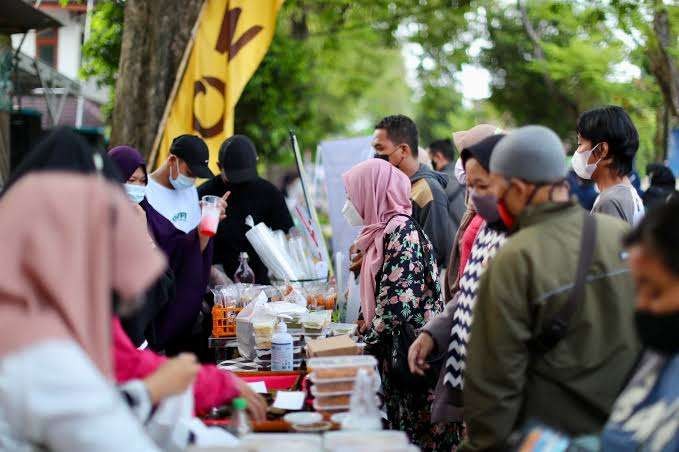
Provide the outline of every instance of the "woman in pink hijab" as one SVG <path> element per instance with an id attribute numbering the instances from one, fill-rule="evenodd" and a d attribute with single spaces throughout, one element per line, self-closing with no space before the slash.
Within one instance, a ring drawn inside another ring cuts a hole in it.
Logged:
<path id="1" fill-rule="evenodd" d="M 353 248 L 363 255 L 360 273 L 361 312 L 365 323 L 362 330 L 368 351 L 378 359 L 383 380 L 387 412 L 392 428 L 405 431 L 411 441 L 424 450 L 450 450 L 453 443 L 453 431 L 448 424 L 432 425 L 429 421 L 434 382 L 422 379 L 416 388 L 407 384 L 401 374 L 392 367 L 392 346 L 406 330 L 417 334 L 428 320 L 443 310 L 440 286 L 437 279 L 438 272 L 433 254 L 433 247 L 419 225 L 411 218 L 410 181 L 405 174 L 389 163 L 380 159 L 370 159 L 355 166 L 342 176 L 348 197 L 342 212 L 349 223 L 355 226 L 363 226 Z"/>

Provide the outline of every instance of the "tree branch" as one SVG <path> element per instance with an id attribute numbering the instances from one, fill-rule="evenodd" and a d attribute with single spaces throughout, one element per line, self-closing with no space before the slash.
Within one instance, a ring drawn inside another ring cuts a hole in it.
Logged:
<path id="1" fill-rule="evenodd" d="M 530 40 L 533 44 L 534 48 L 534 55 L 536 59 L 541 60 L 545 60 L 544 51 L 541 44 L 541 39 L 539 35 L 535 30 L 529 17 L 525 3 L 521 0 L 517 0 L 517 5 L 519 9 L 521 16 L 522 23 L 525 31 Z"/>
<path id="2" fill-rule="evenodd" d="M 521 0 L 517 0 L 517 5 L 519 9 L 524 30 L 533 45 L 533 54 L 536 60 L 543 61 L 547 60 L 541 42 L 541 38 L 533 26 L 530 20 L 525 3 Z M 558 88 L 548 73 L 543 72 L 543 78 L 548 89 L 555 96 L 567 107 L 568 107 L 576 118 L 579 113 L 578 105 Z"/>

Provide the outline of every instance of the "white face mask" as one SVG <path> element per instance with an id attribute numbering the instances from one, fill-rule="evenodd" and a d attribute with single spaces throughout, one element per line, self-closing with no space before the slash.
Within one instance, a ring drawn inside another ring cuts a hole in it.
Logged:
<path id="1" fill-rule="evenodd" d="M 597 167 L 597 166 L 601 159 L 596 162 L 592 164 L 588 164 L 589 159 L 591 155 L 598 147 L 600 143 L 591 149 L 587 151 L 581 152 L 576 151 L 573 155 L 571 160 L 571 164 L 573 169 L 578 176 L 583 179 L 591 179 L 591 178 Z"/>
<path id="2" fill-rule="evenodd" d="M 464 186 L 466 183 L 466 173 L 463 166 L 462 159 L 458 158 L 454 168 L 454 174 L 459 184 Z"/>
<path id="3" fill-rule="evenodd" d="M 343 207 L 341 212 L 347 221 L 351 226 L 362 226 L 364 221 L 353 204 L 348 198 Z"/>
<path id="4" fill-rule="evenodd" d="M 134 203 L 138 204 L 144 199 L 145 195 L 146 186 L 127 183 L 123 185 L 128 196 Z"/>
<path id="5" fill-rule="evenodd" d="M 194 186 L 196 179 L 187 176 L 182 174 L 179 170 L 179 165 L 177 160 L 176 162 L 177 177 L 174 180 L 170 175 L 170 182 L 173 187 L 177 190 L 181 190 L 190 188 Z"/>

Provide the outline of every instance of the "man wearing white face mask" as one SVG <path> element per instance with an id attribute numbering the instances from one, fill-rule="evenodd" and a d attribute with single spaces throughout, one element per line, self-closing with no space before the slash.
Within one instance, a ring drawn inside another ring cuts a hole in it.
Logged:
<path id="1" fill-rule="evenodd" d="M 175 277 L 175 298 L 157 318 L 155 324 L 155 350 L 163 350 L 170 355 L 183 351 L 198 351 L 186 346 L 194 341 L 192 334 L 193 326 L 200 321 L 202 299 L 208 283 L 213 254 L 213 241 L 208 236 L 200 234 L 197 227 L 200 221 L 201 210 L 194 178 L 208 178 L 214 176 L 208 167 L 209 152 L 205 142 L 196 135 L 181 135 L 173 140 L 168 160 L 149 176 L 145 194 L 147 199 L 140 204 L 145 208 L 149 228 L 157 244 L 165 252 Z M 222 209 L 226 208 L 227 193 L 223 198 Z M 221 219 L 225 218 L 223 209 Z"/>
<path id="2" fill-rule="evenodd" d="M 209 151 L 204 141 L 196 135 L 181 135 L 173 140 L 167 161 L 150 175 L 146 192 L 146 198 L 151 205 L 177 228 L 185 232 L 189 232 L 197 226 L 200 220 L 200 209 L 195 181 L 197 177 L 202 178 L 212 178 L 214 175 L 208 167 Z"/>
<path id="3" fill-rule="evenodd" d="M 579 117 L 577 126 L 578 148 L 572 158 L 572 168 L 580 178 L 594 180 L 600 192 L 593 206 L 592 213 L 598 212 L 614 216 L 634 225 L 644 216 L 643 202 L 627 177 L 633 168 L 633 163 L 639 144 L 638 132 L 627 113 L 620 107 L 608 106 L 587 111 Z"/>

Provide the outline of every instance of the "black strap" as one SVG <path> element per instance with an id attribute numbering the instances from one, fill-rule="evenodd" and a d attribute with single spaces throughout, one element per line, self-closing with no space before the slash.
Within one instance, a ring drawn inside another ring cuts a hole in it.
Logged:
<path id="1" fill-rule="evenodd" d="M 574 285 L 569 294 L 567 301 L 561 309 L 543 328 L 538 337 L 530 341 L 529 345 L 538 353 L 545 353 L 555 347 L 558 342 L 566 336 L 567 331 L 570 321 L 578 306 L 578 302 L 584 297 L 587 273 L 592 262 L 596 239 L 596 222 L 594 216 L 585 211 L 579 255 Z"/>

